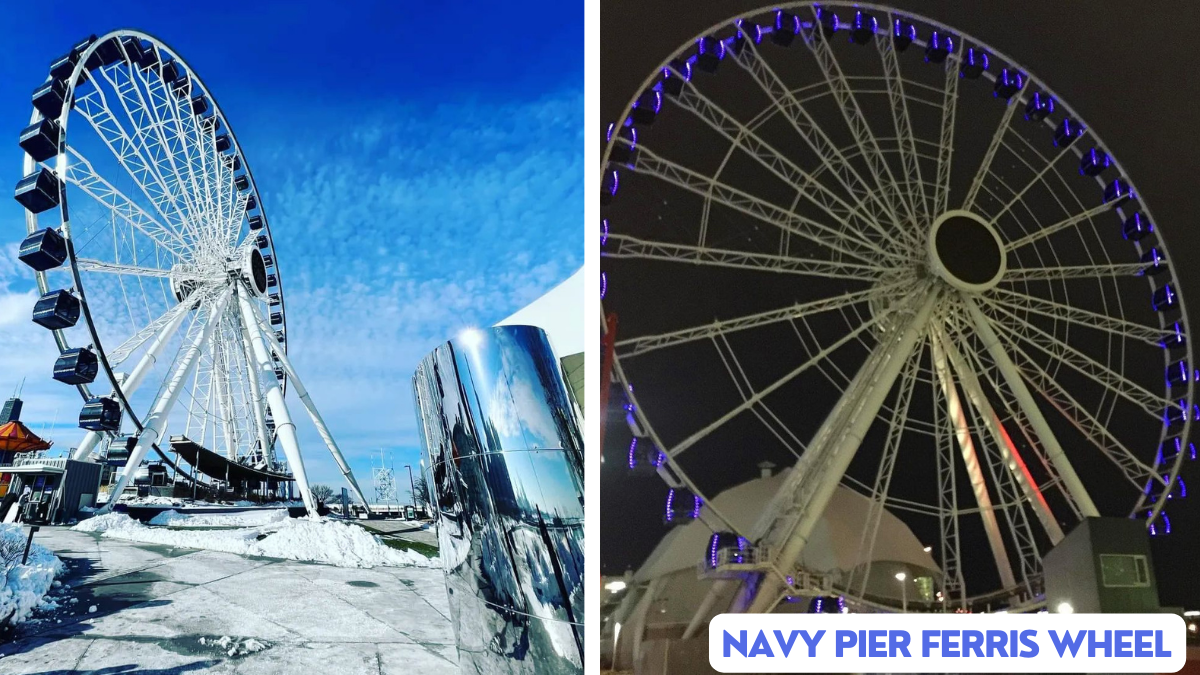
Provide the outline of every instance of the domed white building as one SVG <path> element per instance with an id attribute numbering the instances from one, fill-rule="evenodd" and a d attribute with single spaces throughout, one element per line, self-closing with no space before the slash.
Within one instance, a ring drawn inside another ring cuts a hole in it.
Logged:
<path id="1" fill-rule="evenodd" d="M 649 641 L 680 641 L 690 623 L 697 620 L 699 628 L 692 636 L 707 645 L 704 629 L 709 618 L 728 609 L 738 588 L 736 583 L 721 584 L 707 607 L 702 607 L 719 579 L 701 576 L 700 565 L 713 532 L 707 524 L 698 520 L 671 529 L 627 583 L 619 604 L 603 624 L 602 650 L 617 670 L 632 670 Z M 850 603 L 852 607 L 875 603 L 899 607 L 902 595 L 910 603 L 934 602 L 933 589 L 940 587 L 940 570 L 926 548 L 900 519 L 884 509 L 873 551 L 860 551 L 861 534 L 866 530 L 871 502 L 868 498 L 844 486 L 838 486 L 800 558 L 799 567 L 809 573 L 822 575 L 830 596 L 842 595 L 838 589 L 852 579 L 856 596 L 863 587 L 864 592 Z M 711 503 L 741 531 L 750 531 L 786 478 L 788 470 L 772 475 L 766 467 L 761 477 L 730 488 L 714 498 Z M 778 603 L 774 612 L 808 612 L 811 604 L 809 597 Z M 904 571 L 905 581 L 897 581 L 896 574 Z"/>

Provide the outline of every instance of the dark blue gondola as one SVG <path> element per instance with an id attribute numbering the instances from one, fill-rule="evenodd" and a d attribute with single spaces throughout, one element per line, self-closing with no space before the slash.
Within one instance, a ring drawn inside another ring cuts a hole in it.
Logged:
<path id="1" fill-rule="evenodd" d="M 775 17 L 774 29 L 771 35 L 771 39 L 774 44 L 784 47 L 788 47 L 792 44 L 796 36 L 801 32 L 802 26 L 800 18 L 794 14 L 781 10 L 776 10 Z"/>
<path id="2" fill-rule="evenodd" d="M 62 266 L 67 257 L 67 243 L 57 229 L 45 228 L 28 235 L 20 244 L 18 252 L 18 259 L 36 271 L 44 271 Z"/>
<path id="3" fill-rule="evenodd" d="M 917 31 L 916 27 L 913 23 L 900 19 L 893 20 L 892 32 L 893 46 L 896 51 L 901 52 L 905 51 L 917 37 Z"/>
<path id="4" fill-rule="evenodd" d="M 1200 412 L 1200 406 L 1189 406 L 1186 399 L 1181 399 L 1165 408 L 1163 422 L 1170 429 L 1174 429 L 1181 428 L 1187 420 L 1188 410 L 1192 410 L 1192 419 L 1195 420 Z"/>
<path id="5" fill-rule="evenodd" d="M 44 162 L 58 155 L 61 135 L 61 130 L 57 122 L 49 118 L 44 118 L 23 129 L 19 138 L 19 146 L 36 162 Z"/>
<path id="6" fill-rule="evenodd" d="M 637 154 L 637 129 L 631 126 L 624 126 L 615 134 L 619 140 L 611 148 L 609 157 L 610 161 L 620 164 L 630 165 L 634 164 Z M 615 123 L 610 123 L 606 133 L 606 141 L 610 142 L 613 140 Z"/>
<path id="7" fill-rule="evenodd" d="M 712 36 L 705 36 L 698 39 L 697 44 L 697 49 L 696 64 L 699 69 L 709 73 L 715 73 L 719 67 L 720 61 L 724 58 L 726 51 L 726 46 L 724 42 L 716 37 Z"/>
<path id="8" fill-rule="evenodd" d="M 832 37 L 840 27 L 840 17 L 834 12 L 817 6 L 816 11 L 817 20 L 820 30 L 814 31 L 813 36 L 828 38 Z"/>
<path id="9" fill-rule="evenodd" d="M 81 305 L 79 299 L 66 290 L 55 290 L 42 295 L 35 304 L 33 311 L 33 321 L 38 324 L 49 329 L 62 329 L 74 326 L 80 317 Z"/>
<path id="10" fill-rule="evenodd" d="M 1136 199 L 1136 195 L 1128 182 L 1120 178 L 1116 178 L 1106 186 L 1104 193 L 1104 203 L 1108 204 L 1114 208 L 1120 207 L 1131 199 Z"/>
<path id="11" fill-rule="evenodd" d="M 878 30 L 878 21 L 875 17 L 860 10 L 857 10 L 851 22 L 849 33 L 851 42 L 861 45 L 868 44 L 874 37 Z"/>
<path id="12" fill-rule="evenodd" d="M 1109 155 L 1102 149 L 1093 147 L 1088 152 L 1084 153 L 1080 160 L 1080 171 L 1081 175 L 1093 177 L 1098 176 L 1112 164 Z"/>
<path id="13" fill-rule="evenodd" d="M 1065 118 L 1060 121 L 1055 130 L 1053 137 L 1053 142 L 1055 147 L 1064 148 L 1069 146 L 1083 134 L 1084 128 L 1078 121 L 1070 118 Z"/>
<path id="14" fill-rule="evenodd" d="M 762 27 L 753 21 L 743 20 L 737 21 L 737 31 L 730 49 L 735 54 L 741 54 L 745 49 L 748 43 L 752 42 L 756 45 L 761 44 L 764 33 Z"/>
<path id="15" fill-rule="evenodd" d="M 56 175 L 47 168 L 43 167 L 36 172 L 22 178 L 16 185 L 14 197 L 26 209 L 32 213 L 41 213 L 57 206 L 60 202 L 60 193 L 61 183 Z"/>
<path id="16" fill-rule="evenodd" d="M 641 125 L 652 125 L 662 108 L 662 92 L 655 90 L 648 90 L 642 94 L 634 104 L 630 112 L 629 118 L 636 124 Z"/>
<path id="17" fill-rule="evenodd" d="M 1143 266 L 1139 273 L 1140 275 L 1151 276 L 1157 275 L 1167 270 L 1167 261 L 1161 251 L 1156 247 L 1152 247 L 1141 256 L 1141 260 Z"/>
<path id="18" fill-rule="evenodd" d="M 1055 106 L 1054 99 L 1049 95 L 1042 92 L 1035 92 L 1026 105 L 1025 120 L 1041 121 L 1054 112 Z"/>
<path id="19" fill-rule="evenodd" d="M 925 50 L 925 61 L 929 63 L 943 63 L 949 54 L 954 52 L 955 44 L 953 36 L 935 31 L 934 30 L 931 34 Z"/>
<path id="20" fill-rule="evenodd" d="M 738 564 L 745 562 L 745 556 L 748 545 L 747 540 L 733 532 L 726 531 L 714 532 L 709 539 L 705 552 L 705 561 L 710 569 L 716 569 L 723 557 L 727 562 Z M 722 552 L 727 552 L 725 556 L 722 556 Z"/>
<path id="21" fill-rule="evenodd" d="M 263 226 L 263 218 L 259 215 L 255 215 L 248 218 L 248 225 L 251 230 L 260 230 Z"/>
<path id="22" fill-rule="evenodd" d="M 1155 311 L 1164 312 L 1177 306 L 1178 299 L 1177 294 L 1171 283 L 1167 283 L 1154 291 L 1152 298 L 1152 306 Z"/>
<path id="23" fill-rule="evenodd" d="M 630 443 L 627 455 L 627 467 L 632 470 L 644 470 L 655 471 L 665 463 L 667 457 L 650 439 L 634 437 Z"/>
<path id="24" fill-rule="evenodd" d="M 1175 386 L 1184 385 L 1192 379 L 1192 373 L 1186 358 L 1180 359 L 1168 365 L 1166 372 L 1166 381 L 1169 386 Z"/>
<path id="25" fill-rule="evenodd" d="M 234 182 L 235 188 L 239 191 L 244 191 L 249 188 L 249 178 L 244 174 L 235 177 Z"/>
<path id="26" fill-rule="evenodd" d="M 620 179 L 616 168 L 605 172 L 602 178 L 601 205 L 607 205 L 612 201 L 618 191 Z"/>
<path id="27" fill-rule="evenodd" d="M 679 95 L 682 91 L 685 82 L 690 81 L 692 76 L 692 70 L 690 61 L 682 59 L 673 59 L 663 70 L 661 82 L 663 92 L 669 95 Z"/>
<path id="28" fill-rule="evenodd" d="M 258 248 L 267 248 L 269 245 L 269 241 L 266 235 L 260 234 L 255 237 L 256 244 Z"/>
<path id="29" fill-rule="evenodd" d="M 1175 322 L 1165 337 L 1160 340 L 1159 345 L 1167 349 L 1183 348 L 1186 344 L 1186 337 L 1180 322 Z"/>
<path id="30" fill-rule="evenodd" d="M 968 48 L 961 59 L 960 70 L 960 76 L 969 79 L 976 79 L 982 75 L 982 73 L 988 69 L 990 60 L 989 56 L 985 51 L 974 48 Z"/>
<path id="31" fill-rule="evenodd" d="M 1017 70 L 1012 68 L 1005 68 L 1000 71 L 996 78 L 993 93 L 995 97 L 1008 100 L 1022 89 L 1025 83 L 1025 78 L 1023 74 Z"/>
<path id="32" fill-rule="evenodd" d="M 680 524 L 693 521 L 699 517 L 702 504 L 701 498 L 686 488 L 671 488 L 668 492 L 664 516 L 664 524 Z"/>
<path id="33" fill-rule="evenodd" d="M 32 104 L 44 117 L 57 120 L 63 109 L 66 98 L 66 87 L 62 80 L 53 77 L 35 89 L 32 95 Z"/>
<path id="34" fill-rule="evenodd" d="M 61 382 L 72 385 L 89 384 L 93 382 L 98 373 L 99 365 L 97 355 L 88 348 L 73 348 L 63 352 L 55 362 L 53 373 L 53 378 Z"/>
<path id="35" fill-rule="evenodd" d="M 1140 241 L 1153 232 L 1154 229 L 1150 221 L 1140 212 L 1136 212 L 1125 220 L 1122 227 L 1122 233 L 1125 239 L 1133 241 Z"/>
<path id="36" fill-rule="evenodd" d="M 79 416 L 79 426 L 87 430 L 101 432 L 115 432 L 120 429 L 121 411 L 119 403 L 115 400 L 107 397 L 92 397 L 83 407 Z"/>

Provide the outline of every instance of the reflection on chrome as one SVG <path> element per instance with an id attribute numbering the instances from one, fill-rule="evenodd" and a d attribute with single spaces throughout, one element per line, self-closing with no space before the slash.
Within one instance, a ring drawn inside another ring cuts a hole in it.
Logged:
<path id="1" fill-rule="evenodd" d="M 429 465 L 431 492 L 437 508 L 439 542 L 458 645 L 460 666 L 463 673 L 583 673 L 583 540 L 584 534 L 582 440 L 558 363 L 542 330 L 528 325 L 469 330 L 423 358 L 413 378 L 417 419 Z"/>

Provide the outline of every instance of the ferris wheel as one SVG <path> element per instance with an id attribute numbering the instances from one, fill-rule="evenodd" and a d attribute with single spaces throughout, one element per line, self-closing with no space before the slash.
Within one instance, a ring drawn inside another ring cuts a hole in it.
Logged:
<path id="1" fill-rule="evenodd" d="M 1041 557 L 1084 518 L 1101 515 L 1144 519 L 1151 535 L 1170 534 L 1169 504 L 1186 496 L 1182 462 L 1196 455 L 1190 439 L 1196 378 L 1183 299 L 1159 225 L 1107 145 L 1064 100 L 1023 66 L 969 35 L 920 16 L 878 5 L 799 2 L 749 13 L 713 26 L 673 52 L 645 81 L 608 132 L 602 172 L 601 292 L 603 309 L 621 317 L 612 361 L 632 433 L 628 468 L 660 475 L 667 525 L 702 520 L 714 533 L 696 561 L 703 573 L 736 586 L 732 611 L 770 612 L 784 599 L 835 592 L 863 603 L 870 567 L 808 587 L 801 554 L 840 485 L 868 497 L 871 505 L 855 544 L 870 557 L 885 509 L 901 518 L 926 544 L 939 569 L 937 601 L 946 612 L 997 600 L 1016 609 L 1037 607 L 1042 588 Z M 710 501 L 766 458 L 795 465 L 752 527 L 738 526 Z"/>
<path id="2" fill-rule="evenodd" d="M 61 354 L 53 366 L 53 378 L 77 388 L 84 402 L 78 421 L 87 432 L 72 456 L 78 460 L 103 451 L 115 439 L 129 439 L 127 469 L 111 490 L 110 509 L 149 450 L 170 463 L 168 439 L 181 436 L 234 462 L 276 474 L 290 471 L 310 512 L 315 512 L 293 422 L 283 397 L 290 383 L 354 491 L 367 504 L 341 452 L 288 359 L 285 301 L 277 253 L 266 213 L 247 160 L 215 98 L 184 60 L 158 39 L 136 30 L 120 30 L 82 40 L 51 65 L 48 79 L 33 92 L 33 113 L 19 140 L 26 154 L 15 197 L 26 209 L 27 234 L 18 257 L 34 270 L 40 295 L 33 312 L 34 322 L 52 331 Z M 276 443 L 282 447 L 286 463 L 275 456 Z"/>

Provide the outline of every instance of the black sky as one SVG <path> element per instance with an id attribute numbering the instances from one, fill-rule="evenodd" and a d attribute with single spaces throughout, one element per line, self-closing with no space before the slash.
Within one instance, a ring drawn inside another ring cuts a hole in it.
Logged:
<path id="1" fill-rule="evenodd" d="M 1200 279 L 1188 263 L 1200 248 L 1200 225 L 1193 214 L 1200 213 L 1200 191 L 1196 187 L 1200 161 L 1200 143 L 1195 136 L 1200 100 L 1200 81 L 1194 75 L 1190 30 L 1200 18 L 1200 5 L 1175 3 L 1168 12 L 1156 6 L 1114 2 L 937 2 L 896 2 L 895 7 L 924 15 L 972 35 L 1009 55 L 1050 85 L 1086 119 L 1114 156 L 1118 157 L 1151 207 L 1174 257 L 1176 277 L 1188 298 L 1200 298 Z M 601 119 L 606 123 L 618 117 L 647 75 L 670 53 L 703 29 L 740 13 L 761 8 L 760 2 L 700 0 L 604 0 L 601 9 Z M 602 570 L 608 574 L 639 565 L 665 531 L 661 524 L 662 483 L 656 476 L 631 476 L 622 467 L 629 437 L 614 405 L 605 456 L 608 460 L 601 472 L 602 507 L 601 512 Z M 1193 497 L 1186 506 L 1172 505 L 1173 536 L 1153 540 L 1163 604 L 1200 607 L 1200 587 L 1191 581 L 1191 568 L 1200 549 L 1200 507 Z M 750 457 L 713 472 L 732 471 L 743 479 L 751 477 L 758 457 Z"/>

